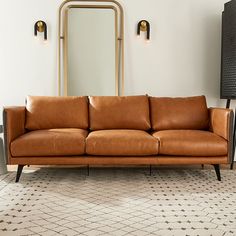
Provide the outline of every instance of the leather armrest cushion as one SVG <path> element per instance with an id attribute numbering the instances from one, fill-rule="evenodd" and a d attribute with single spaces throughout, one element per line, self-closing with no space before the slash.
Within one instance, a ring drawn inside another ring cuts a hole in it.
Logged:
<path id="1" fill-rule="evenodd" d="M 232 109 L 220 108 L 209 108 L 210 124 L 210 131 L 220 136 L 229 141 L 230 141 L 232 133 L 233 124 L 233 120 L 234 114 Z"/>
<path id="2" fill-rule="evenodd" d="M 21 106 L 16 106 L 18 107 L 4 107 L 3 112 L 3 118 L 4 132 L 4 136 L 6 152 L 7 157 L 9 163 L 10 152 L 10 148 L 9 150 L 10 144 L 11 142 L 18 137 L 25 133 L 25 114 L 26 112 L 25 107 Z"/>

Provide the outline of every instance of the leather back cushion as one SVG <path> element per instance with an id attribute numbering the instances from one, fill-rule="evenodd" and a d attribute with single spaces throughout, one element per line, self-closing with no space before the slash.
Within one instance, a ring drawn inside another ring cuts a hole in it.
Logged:
<path id="1" fill-rule="evenodd" d="M 152 128 L 154 130 L 160 130 L 181 129 L 191 129 L 198 130 L 205 129 L 209 128 L 209 124 L 208 111 L 205 96 L 197 96 L 193 97 L 180 98 L 156 97 L 150 97 L 151 118 Z"/>
<path id="2" fill-rule="evenodd" d="M 90 128 L 92 130 L 115 129 L 132 129 L 147 130 L 151 128 L 149 114 L 149 104 L 148 97 L 144 95 L 145 96 L 124 96 L 120 97 L 116 96 L 93 96 L 89 97 L 89 102 L 90 102 L 89 106 Z"/>
<path id="3" fill-rule="evenodd" d="M 30 130 L 46 129 L 57 128 L 73 128 L 88 129 L 88 97 L 57 97 L 35 96 L 28 96 L 26 103 L 26 128 Z"/>

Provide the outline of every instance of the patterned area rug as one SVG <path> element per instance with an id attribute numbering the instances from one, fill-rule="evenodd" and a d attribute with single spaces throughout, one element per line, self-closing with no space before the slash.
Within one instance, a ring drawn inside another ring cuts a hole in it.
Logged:
<path id="1" fill-rule="evenodd" d="M 169 235 L 180 236 L 194 235 L 205 236 L 236 236 L 236 171 L 222 170 L 222 182 L 217 181 L 214 170 L 186 169 L 155 169 L 152 176 L 149 176 L 149 170 L 142 168 L 92 168 L 88 177 L 85 168 L 71 168 L 67 169 L 49 168 L 44 168 L 32 171 L 26 169 L 21 177 L 20 183 L 14 183 L 15 171 L 0 177 L 0 236 L 11 235 L 82 235 L 86 236 L 107 235 L 116 236 L 127 235 L 132 236 L 155 235 L 165 236 Z"/>

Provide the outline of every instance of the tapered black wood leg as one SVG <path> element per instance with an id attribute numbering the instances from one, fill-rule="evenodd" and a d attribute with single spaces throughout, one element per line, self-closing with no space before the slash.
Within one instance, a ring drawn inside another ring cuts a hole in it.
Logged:
<path id="1" fill-rule="evenodd" d="M 202 169 L 204 169 L 204 164 L 201 164 Z"/>
<path id="2" fill-rule="evenodd" d="M 20 177 L 23 169 L 24 165 L 18 165 L 16 176 L 16 182 L 15 180 L 16 183 L 19 182 Z"/>
<path id="3" fill-rule="evenodd" d="M 232 162 L 230 166 L 230 169 L 233 170 L 234 162 Z"/>
<path id="4" fill-rule="evenodd" d="M 220 169 L 220 165 L 219 164 L 215 164 L 213 165 L 217 176 L 218 181 L 221 181 Z"/>
<path id="5" fill-rule="evenodd" d="M 88 164 L 87 166 L 87 173 L 88 177 L 90 173 L 90 169 Z"/>
<path id="6" fill-rule="evenodd" d="M 152 173 L 152 165 L 150 165 L 149 170 L 149 174 L 151 177 Z"/>

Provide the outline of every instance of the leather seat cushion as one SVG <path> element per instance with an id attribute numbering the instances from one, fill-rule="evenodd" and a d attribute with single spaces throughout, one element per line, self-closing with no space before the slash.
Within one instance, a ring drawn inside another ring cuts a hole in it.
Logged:
<path id="1" fill-rule="evenodd" d="M 140 96 L 93 96 L 89 97 L 89 109 L 90 129 L 93 130 L 118 129 L 128 129 L 147 130 L 151 128 L 150 120 L 149 115 L 149 104 L 148 97 L 144 95 Z"/>
<path id="2" fill-rule="evenodd" d="M 175 98 L 161 97 L 150 97 L 151 119 L 152 129 L 156 131 L 163 130 L 183 129 L 196 130 L 203 130 L 209 128 L 209 117 L 207 105 L 205 96 L 197 96 L 193 97 L 187 97 L 183 98 L 179 97 Z"/>
<path id="3" fill-rule="evenodd" d="M 167 155 L 184 156 L 222 156 L 227 155 L 227 141 L 223 138 L 213 133 L 208 131 L 192 130 L 168 130 L 164 131 L 153 132 L 153 136 L 159 140 L 160 144 L 159 150 L 159 154 Z"/>
<path id="4" fill-rule="evenodd" d="M 16 139 L 11 143 L 11 152 L 12 156 L 16 157 L 25 156 L 54 156 L 77 155 L 81 155 L 85 153 L 85 140 L 88 134 L 88 131 L 80 129 L 67 128 L 69 129 L 53 129 L 32 131 L 23 135 Z"/>
<path id="5" fill-rule="evenodd" d="M 89 134 L 86 140 L 86 153 L 90 155 L 116 156 L 136 156 L 157 155 L 158 153 L 158 149 L 159 145 L 157 140 L 151 135 L 144 131 L 136 130 L 102 130 L 98 131 L 94 131 Z"/>
<path id="6" fill-rule="evenodd" d="M 26 103 L 26 125 L 25 127 L 29 130 L 51 129 L 58 128 L 71 128 L 88 129 L 88 97 L 78 97 L 74 96 L 68 97 L 58 97 L 36 96 L 28 96 Z"/>

